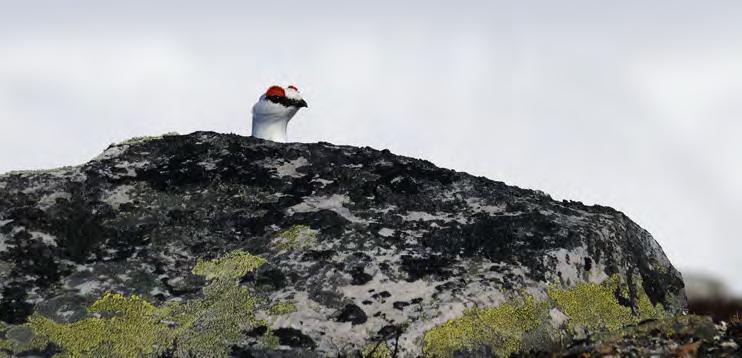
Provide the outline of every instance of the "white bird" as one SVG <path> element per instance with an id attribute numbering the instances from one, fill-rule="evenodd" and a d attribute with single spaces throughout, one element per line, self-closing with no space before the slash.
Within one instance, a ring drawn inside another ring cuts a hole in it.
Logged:
<path id="1" fill-rule="evenodd" d="M 252 132 L 252 136 L 278 142 L 287 142 L 287 127 L 288 123 L 294 116 L 301 107 L 308 107 L 306 102 L 301 96 L 298 90 L 295 86 L 289 86 L 285 89 L 279 86 L 271 86 L 259 99 L 257 103 L 253 106 Z"/>

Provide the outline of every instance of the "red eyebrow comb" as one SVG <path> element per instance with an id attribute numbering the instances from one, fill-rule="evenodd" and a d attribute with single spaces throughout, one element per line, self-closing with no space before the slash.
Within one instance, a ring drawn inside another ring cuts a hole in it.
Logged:
<path id="1" fill-rule="evenodd" d="M 285 97 L 285 92 L 283 88 L 279 86 L 272 86 L 266 91 L 265 96 L 267 97 L 274 96 Z"/>

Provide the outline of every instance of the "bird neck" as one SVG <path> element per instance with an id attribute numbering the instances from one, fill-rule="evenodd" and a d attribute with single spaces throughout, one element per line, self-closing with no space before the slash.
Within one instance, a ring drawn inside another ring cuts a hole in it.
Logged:
<path id="1" fill-rule="evenodd" d="M 252 126 L 252 134 L 254 137 L 279 142 L 287 142 L 287 126 L 290 118 L 283 118 L 276 116 L 254 116 Z"/>

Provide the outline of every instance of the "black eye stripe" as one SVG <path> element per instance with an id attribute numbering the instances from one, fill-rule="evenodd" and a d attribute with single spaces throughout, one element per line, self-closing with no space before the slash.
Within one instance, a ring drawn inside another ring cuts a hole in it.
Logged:
<path id="1" fill-rule="evenodd" d="M 270 101 L 274 103 L 280 104 L 286 107 L 294 106 L 295 107 L 299 107 L 301 100 L 292 99 L 284 96 L 266 96 L 265 98 Z"/>

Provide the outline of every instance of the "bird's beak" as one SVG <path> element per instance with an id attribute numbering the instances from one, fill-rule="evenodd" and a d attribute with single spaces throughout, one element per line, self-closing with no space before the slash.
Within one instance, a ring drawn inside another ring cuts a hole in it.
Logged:
<path id="1" fill-rule="evenodd" d="M 298 108 L 302 108 L 303 107 L 308 108 L 308 106 L 307 102 L 303 99 L 302 99 L 296 103 Z"/>

